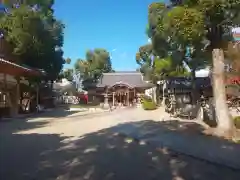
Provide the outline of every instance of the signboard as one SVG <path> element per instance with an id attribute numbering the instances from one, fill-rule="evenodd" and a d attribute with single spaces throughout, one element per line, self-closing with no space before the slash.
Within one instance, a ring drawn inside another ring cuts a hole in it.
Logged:
<path id="1" fill-rule="evenodd" d="M 236 41 L 240 41 L 240 27 L 235 27 L 237 28 L 232 28 L 232 32 L 234 40 Z"/>

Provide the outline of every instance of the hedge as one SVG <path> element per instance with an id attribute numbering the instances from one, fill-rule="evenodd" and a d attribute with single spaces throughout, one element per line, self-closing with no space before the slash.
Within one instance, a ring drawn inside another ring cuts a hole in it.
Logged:
<path id="1" fill-rule="evenodd" d="M 237 116 L 233 118 L 234 124 L 237 129 L 240 129 L 240 116 Z"/>
<path id="2" fill-rule="evenodd" d="M 156 103 L 151 100 L 143 99 L 143 101 L 142 106 L 144 110 L 153 110 L 157 109 L 157 107 Z"/>

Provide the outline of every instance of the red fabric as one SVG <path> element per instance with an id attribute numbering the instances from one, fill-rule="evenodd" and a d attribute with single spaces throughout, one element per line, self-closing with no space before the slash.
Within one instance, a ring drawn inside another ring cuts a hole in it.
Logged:
<path id="1" fill-rule="evenodd" d="M 88 95 L 86 94 L 84 95 L 84 99 L 87 105 L 88 102 Z"/>
<path id="2" fill-rule="evenodd" d="M 87 105 L 88 101 L 88 95 L 86 94 L 78 94 L 78 98 L 80 98 L 80 100 L 84 101 Z"/>
<path id="3" fill-rule="evenodd" d="M 227 84 L 240 84 L 240 77 L 233 77 L 228 79 L 227 80 Z"/>

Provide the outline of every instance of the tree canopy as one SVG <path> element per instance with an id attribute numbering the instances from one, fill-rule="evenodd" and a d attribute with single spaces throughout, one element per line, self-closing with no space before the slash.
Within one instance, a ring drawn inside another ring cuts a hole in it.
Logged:
<path id="1" fill-rule="evenodd" d="M 60 73 L 58 77 L 58 79 L 63 79 L 64 78 L 70 81 L 74 80 L 73 79 L 73 69 L 63 69 Z"/>
<path id="2" fill-rule="evenodd" d="M 146 29 L 146 33 L 149 38 L 151 38 L 151 44 L 140 47 L 136 55 L 137 62 L 140 66 L 140 71 L 146 75 L 149 74 L 156 73 L 164 75 L 171 64 L 171 71 L 183 69 L 183 63 L 188 65 L 195 77 L 195 71 L 211 64 L 211 53 L 214 48 L 221 47 L 227 49 L 229 49 L 228 43 L 231 38 L 231 28 L 240 25 L 240 0 L 217 0 L 213 1 L 205 0 L 171 0 L 168 4 L 160 2 L 151 3 L 148 8 L 148 24 Z M 155 61 L 159 67 L 157 71 L 153 69 L 156 68 Z M 164 62 L 159 63 L 158 59 L 165 60 Z M 161 67 L 166 65 L 166 68 Z M 167 72 L 171 75 L 170 71 Z"/>
<path id="3" fill-rule="evenodd" d="M 18 63 L 36 68 L 43 69 L 47 74 L 49 79 L 55 79 L 61 70 L 63 65 L 65 62 L 63 58 L 63 52 L 61 48 L 63 44 L 63 31 L 64 25 L 54 17 L 53 12 L 52 5 L 54 4 L 54 0 L 31 0 L 15 1 L 5 0 L 4 2 L 8 12 L 2 13 L 0 20 L 0 27 L 4 35 L 4 39 L 11 45 L 12 51 L 13 54 L 18 57 Z"/>
<path id="4" fill-rule="evenodd" d="M 236 64 L 239 60 L 237 51 L 232 42 L 233 38 L 231 32 L 233 27 L 240 27 L 240 0 L 170 0 L 170 4 L 158 3 L 153 3 L 149 6 L 147 35 L 151 38 L 154 55 L 161 56 L 166 55 L 166 51 L 171 56 L 171 60 L 177 65 L 183 62 L 187 63 L 191 70 L 193 79 L 192 84 L 194 89 L 195 72 L 198 68 L 202 68 L 207 65 L 213 66 L 213 71 L 212 75 L 213 79 L 213 86 L 216 111 L 216 116 L 218 120 L 218 126 L 221 132 L 225 132 L 232 128 L 232 121 L 229 117 L 228 108 L 226 104 L 226 92 L 224 82 L 224 66 L 225 60 L 223 50 L 224 49 L 228 58 L 232 59 Z M 196 102 L 196 98 L 193 92 L 193 101 Z M 167 67 L 170 65 L 168 64 L 163 65 Z"/>
<path id="5" fill-rule="evenodd" d="M 85 60 L 81 59 L 78 59 L 75 64 L 74 66 L 75 70 L 81 73 L 84 80 L 90 79 L 97 80 L 102 74 L 103 73 L 111 72 L 113 71 L 112 66 L 110 55 L 108 51 L 104 49 L 100 48 L 97 48 L 93 50 L 88 50 L 86 53 L 86 58 Z"/>
<path id="6" fill-rule="evenodd" d="M 182 62 L 177 62 L 173 60 L 173 56 L 168 53 L 167 54 L 167 49 L 162 48 L 161 53 L 162 51 L 161 56 L 154 56 L 153 44 L 149 44 L 142 46 L 139 48 L 139 52 L 136 53 L 136 61 L 139 66 L 140 66 L 139 71 L 148 79 L 154 82 L 166 78 L 164 77 L 181 76 L 189 76 L 189 74 L 187 70 L 184 66 Z"/>
<path id="7" fill-rule="evenodd" d="M 175 52 L 178 50 L 178 57 L 185 57 L 187 48 L 191 48 L 189 55 L 192 60 L 192 64 L 189 66 L 195 66 L 194 68 L 204 65 L 210 58 L 209 54 L 211 53 L 212 49 L 219 47 L 223 48 L 227 46 L 228 41 L 231 40 L 231 28 L 239 25 L 240 23 L 239 19 L 240 13 L 240 0 L 216 0 L 212 1 L 206 0 L 171 0 L 171 4 L 157 3 L 152 3 L 149 7 L 149 26 L 148 35 L 152 38 L 153 48 L 156 54 L 162 54 L 158 47 L 165 47 L 163 42 L 167 42 L 168 48 L 170 51 Z"/>
<path id="8" fill-rule="evenodd" d="M 71 63 L 71 59 L 70 58 L 66 58 L 65 61 L 66 64 L 70 64 Z"/>

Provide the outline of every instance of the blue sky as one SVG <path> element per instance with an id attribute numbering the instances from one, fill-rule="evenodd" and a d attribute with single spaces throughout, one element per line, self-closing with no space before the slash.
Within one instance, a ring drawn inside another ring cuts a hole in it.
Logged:
<path id="1" fill-rule="evenodd" d="M 70 57 L 72 60 L 71 67 L 77 58 L 85 58 L 85 52 L 89 49 L 100 48 L 104 48 L 111 52 L 113 68 L 116 70 L 134 70 L 138 67 L 135 61 L 135 55 L 139 47 L 147 43 L 148 39 L 145 34 L 145 30 L 147 23 L 147 17 L 148 5 L 152 2 L 157 2 L 152 0 L 78 0 L 57 0 L 54 7 L 57 18 L 63 21 L 66 26 L 64 34 L 64 57 Z M 65 66 L 69 68 L 69 65 Z"/>

